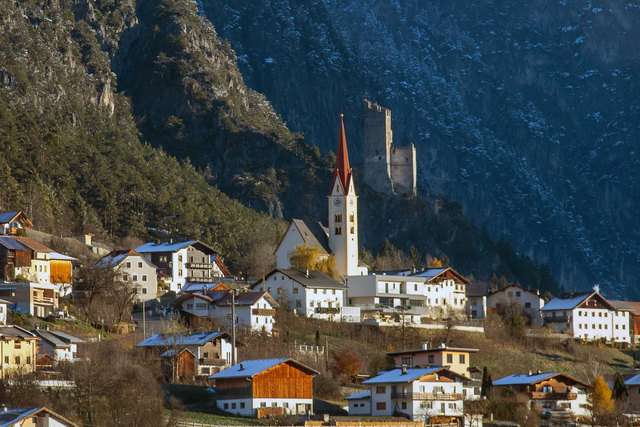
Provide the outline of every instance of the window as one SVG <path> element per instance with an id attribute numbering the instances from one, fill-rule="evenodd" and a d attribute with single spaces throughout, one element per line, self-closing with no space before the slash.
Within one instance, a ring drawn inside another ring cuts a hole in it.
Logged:
<path id="1" fill-rule="evenodd" d="M 288 408 L 288 403 L 286 402 L 283 403 L 283 408 Z"/>
<path id="2" fill-rule="evenodd" d="M 376 402 L 376 409 L 379 410 L 386 410 L 386 403 L 384 402 Z"/>
<path id="3" fill-rule="evenodd" d="M 199 310 L 206 310 L 207 308 L 207 303 L 196 303 L 196 309 Z"/>
<path id="4" fill-rule="evenodd" d="M 314 306 L 314 301 L 312 301 L 314 300 L 310 301 L 309 306 L 313 308 Z"/>
<path id="5" fill-rule="evenodd" d="M 531 308 L 531 304 L 530 302 L 526 302 L 525 304 L 525 308 Z"/>
<path id="6" fill-rule="evenodd" d="M 341 227 L 335 227 L 335 233 L 333 234 L 337 235 L 341 235 Z"/>
<path id="7" fill-rule="evenodd" d="M 142 281 L 145 282 L 147 281 L 147 275 L 142 275 Z"/>
<path id="8" fill-rule="evenodd" d="M 266 402 L 260 402 L 260 407 L 266 407 Z"/>
<path id="9" fill-rule="evenodd" d="M 283 294 L 283 289 L 279 287 L 278 289 L 277 287 L 277 294 Z"/>
<path id="10" fill-rule="evenodd" d="M 178 276 L 180 276 L 180 278 L 183 274 L 182 269 L 179 269 L 178 272 Z"/>
<path id="11" fill-rule="evenodd" d="M 235 402 L 231 404 L 231 408 L 233 409 L 236 409 L 236 403 Z"/>
<path id="12" fill-rule="evenodd" d="M 128 276 L 127 274 L 123 274 L 122 276 L 124 281 L 128 281 Z"/>
<path id="13" fill-rule="evenodd" d="M 15 364 L 18 364 L 19 366 L 20 362 L 20 356 L 16 356 L 15 359 Z"/>
<path id="14" fill-rule="evenodd" d="M 8 364 L 9 362 L 9 357 L 7 356 L 5 356 L 4 361 L 5 364 Z"/>
<path id="15" fill-rule="evenodd" d="M 131 262 L 126 262 L 126 266 L 127 268 L 131 268 Z"/>
<path id="16" fill-rule="evenodd" d="M 516 297 L 520 297 L 521 296 L 521 292 L 520 291 L 516 291 Z"/>
<path id="17" fill-rule="evenodd" d="M 448 354 L 446 355 L 447 363 L 453 363 L 453 356 L 452 354 Z"/>
<path id="18" fill-rule="evenodd" d="M 355 234 L 355 228 L 354 226 L 350 226 L 350 234 Z"/>
<path id="19" fill-rule="evenodd" d="M 229 408 L 229 404 L 228 403 L 224 403 L 224 409 L 228 409 Z"/>
<path id="20" fill-rule="evenodd" d="M 240 408 L 243 409 L 245 408 L 245 404 L 244 402 L 240 402 Z"/>
<path id="21" fill-rule="evenodd" d="M 430 364 L 434 364 L 435 362 L 435 356 L 433 355 L 428 355 L 428 363 Z"/>
<path id="22" fill-rule="evenodd" d="M 300 300 L 296 300 L 296 307 L 299 308 L 302 306 L 302 302 Z"/>
<path id="23" fill-rule="evenodd" d="M 355 220 L 355 218 L 354 213 L 350 213 L 350 222 L 354 222 Z"/>
<path id="24" fill-rule="evenodd" d="M 147 289 L 146 288 L 142 288 L 142 294 L 147 294 Z"/>
<path id="25" fill-rule="evenodd" d="M 376 394 L 384 394 L 386 391 L 386 387 L 384 386 L 376 386 Z"/>
<path id="26" fill-rule="evenodd" d="M 334 222 L 339 223 L 342 221 L 342 215 L 340 214 L 335 214 L 334 217 Z"/>
<path id="27" fill-rule="evenodd" d="M 402 364 L 405 365 L 410 368 L 413 367 L 413 358 L 411 357 L 403 357 L 402 360 Z"/>
<path id="28" fill-rule="evenodd" d="M 460 364 L 464 364 L 465 362 L 465 356 L 466 355 L 463 354 L 459 355 L 459 362 Z"/>
<path id="29" fill-rule="evenodd" d="M 297 287 L 294 287 L 293 290 L 293 294 L 298 294 L 299 291 Z"/>
<path id="30" fill-rule="evenodd" d="M 20 349 L 21 347 L 21 343 L 19 341 L 15 341 L 14 344 L 14 348 L 16 349 Z"/>
<path id="31" fill-rule="evenodd" d="M 188 310 L 193 309 L 193 305 L 192 303 L 188 303 L 187 306 L 187 308 Z"/>
<path id="32" fill-rule="evenodd" d="M 26 363 L 30 365 L 31 363 L 31 357 L 29 356 L 27 356 L 26 361 Z"/>
<path id="33" fill-rule="evenodd" d="M 271 406 L 274 407 L 278 406 L 277 405 L 277 403 L 276 402 L 272 402 Z"/>
<path id="34" fill-rule="evenodd" d="M 402 402 L 401 404 L 401 408 L 406 410 L 407 408 L 407 402 Z"/>
<path id="35" fill-rule="evenodd" d="M 142 268 L 143 267 L 143 263 L 142 262 L 138 262 L 138 268 Z"/>
<path id="36" fill-rule="evenodd" d="M 135 273 L 133 276 L 132 274 L 132 279 L 133 281 L 137 281 L 138 279 L 138 277 Z"/>

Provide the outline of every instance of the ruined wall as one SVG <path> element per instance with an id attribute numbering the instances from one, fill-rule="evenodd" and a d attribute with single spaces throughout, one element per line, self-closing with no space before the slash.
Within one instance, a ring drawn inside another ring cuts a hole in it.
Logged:
<path id="1" fill-rule="evenodd" d="M 416 185 L 417 173 L 415 148 L 412 144 L 406 147 L 398 147 L 393 144 L 393 138 L 391 126 L 391 111 L 365 99 L 364 104 L 363 124 L 364 176 L 364 182 L 376 191 L 387 194 L 416 194 Z"/>

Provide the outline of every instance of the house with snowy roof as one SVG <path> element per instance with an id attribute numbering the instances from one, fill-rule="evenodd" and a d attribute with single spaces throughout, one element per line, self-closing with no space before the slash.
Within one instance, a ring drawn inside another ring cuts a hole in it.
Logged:
<path id="1" fill-rule="evenodd" d="M 479 318 L 485 318 L 487 311 L 487 300 L 490 290 L 489 283 L 485 281 L 476 281 L 466 285 L 465 289 L 466 297 L 466 312 L 469 317 L 474 319 Z"/>
<path id="2" fill-rule="evenodd" d="M 235 305 L 235 317 L 236 327 L 247 328 L 256 331 L 272 332 L 275 321 L 274 316 L 279 305 L 269 293 L 260 291 L 235 293 L 230 290 L 209 290 L 205 292 L 191 292 L 183 293 L 174 300 L 171 304 L 184 312 L 194 316 L 216 319 L 224 327 L 229 329 L 232 325 L 232 300 Z"/>
<path id="3" fill-rule="evenodd" d="M 572 418 L 589 415 L 587 399 L 588 384 L 569 375 L 557 372 L 543 373 L 538 371 L 537 373 L 515 374 L 493 381 L 493 388 L 498 391 L 507 389 L 524 396 L 529 400 L 531 408 L 537 407 L 545 418 L 560 419 Z M 503 394 L 510 399 L 514 397 Z"/>
<path id="4" fill-rule="evenodd" d="M 349 405 L 349 415 L 390 416 L 401 414 L 413 421 L 433 422 L 441 417 L 458 418 L 462 423 L 463 411 L 463 401 L 478 398 L 470 384 L 471 379 L 465 376 L 443 367 L 410 368 L 403 366 L 401 367 L 381 372 L 376 376 L 361 383 L 370 387 L 370 391 L 357 394 L 346 398 Z"/>
<path id="5" fill-rule="evenodd" d="M 38 345 L 38 357 L 43 354 L 49 354 L 53 362 L 66 361 L 78 361 L 78 345 L 85 343 L 82 339 L 71 335 L 62 331 L 43 329 L 37 327 L 31 332 L 39 338 Z"/>
<path id="6" fill-rule="evenodd" d="M 640 412 L 640 374 L 636 374 L 625 380 L 624 384 L 627 390 L 628 396 L 627 402 L 630 407 L 630 411 L 635 412 Z"/>
<path id="7" fill-rule="evenodd" d="M 408 317 L 410 322 L 419 323 L 422 316 L 438 319 L 454 314 L 464 314 L 466 305 L 466 286 L 469 281 L 452 268 L 433 268 L 419 272 L 405 271 L 379 272 L 364 276 L 349 276 L 345 278 L 348 296 L 347 300 L 348 304 L 361 308 L 364 318 L 373 313 L 378 313 L 382 315 L 397 315 L 401 310 L 403 316 Z"/>
<path id="8" fill-rule="evenodd" d="M 417 367 L 445 367 L 450 370 L 464 376 L 470 376 L 470 355 L 479 351 L 480 349 L 452 347 L 448 347 L 443 343 L 437 347 L 430 347 L 428 343 L 424 343 L 421 349 L 409 350 L 387 353 L 387 355 L 393 357 L 396 367 L 406 366 L 410 368 Z"/>
<path id="9" fill-rule="evenodd" d="M 32 223 L 22 211 L 18 210 L 19 211 L 0 211 L 0 235 L 11 236 L 19 235 L 20 231 L 18 230 L 23 230 L 29 227 L 33 227 Z"/>
<path id="10" fill-rule="evenodd" d="M 261 418 L 268 415 L 301 415 L 313 413 L 313 377 L 319 373 L 315 370 L 293 359 L 282 358 L 278 359 L 245 360 L 208 378 L 215 381 L 216 395 L 216 403 L 219 409 L 238 415 Z"/>
<path id="11" fill-rule="evenodd" d="M 114 270 L 123 282 L 129 283 L 136 288 L 137 296 L 137 300 L 141 302 L 156 298 L 158 292 L 157 277 L 157 267 L 146 257 L 135 250 L 130 250 L 115 250 L 106 255 L 98 261 L 97 266 L 110 268 Z"/>
<path id="12" fill-rule="evenodd" d="M 136 347 L 148 349 L 157 353 L 161 359 L 165 359 L 166 363 L 175 365 L 179 376 L 196 376 L 209 375 L 231 365 L 233 348 L 230 334 L 223 331 L 215 331 L 213 332 L 191 332 L 176 334 L 156 334 L 138 343 Z M 192 355 L 186 354 L 184 350 L 188 351 Z M 238 346 L 243 344 L 235 342 Z"/>
<path id="13" fill-rule="evenodd" d="M 508 313 L 514 310 L 527 316 L 537 324 L 540 324 L 540 311 L 546 302 L 540 295 L 540 291 L 526 289 L 517 284 L 510 284 L 504 288 L 489 293 L 487 300 L 487 311 L 496 313 L 503 315 Z"/>
<path id="14" fill-rule="evenodd" d="M 9 408 L 5 407 L 0 413 L 0 427 L 32 426 L 43 427 L 80 427 L 80 425 L 45 407 L 17 408 Z"/>
<path id="15" fill-rule="evenodd" d="M 230 273 L 219 254 L 211 247 L 197 240 L 157 243 L 149 242 L 134 249 L 144 256 L 154 265 L 158 267 L 158 273 L 161 277 L 165 277 L 169 285 L 169 290 L 177 292 L 187 283 L 208 283 L 216 280 L 214 278 L 231 277 Z"/>
<path id="16" fill-rule="evenodd" d="M 253 287 L 254 291 L 264 290 L 275 297 L 281 305 L 286 305 L 290 310 L 294 310 L 300 315 L 327 320 L 341 320 L 346 288 L 342 283 L 319 271 L 311 270 L 301 271 L 293 269 L 276 269 L 266 275 L 263 280 L 256 282 Z"/>
<path id="17" fill-rule="evenodd" d="M 589 292 L 571 293 L 563 294 L 550 300 L 541 310 L 544 326 L 556 330 L 562 330 L 576 338 L 587 340 L 597 340 L 601 339 L 611 342 L 625 342 L 630 343 L 631 339 L 630 322 L 630 315 L 628 310 L 618 309 L 597 292 Z"/>

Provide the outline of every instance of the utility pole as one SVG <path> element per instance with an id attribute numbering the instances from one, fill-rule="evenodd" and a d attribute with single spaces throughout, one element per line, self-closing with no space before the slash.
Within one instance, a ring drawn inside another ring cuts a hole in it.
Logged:
<path id="1" fill-rule="evenodd" d="M 146 311 L 145 302 L 143 299 L 142 305 L 143 311 L 142 309 L 143 317 L 143 339 L 146 339 Z"/>
<path id="2" fill-rule="evenodd" d="M 232 325 L 232 365 L 236 365 L 236 322 L 235 317 L 236 319 L 235 312 L 235 290 L 231 289 L 231 303 Z"/>

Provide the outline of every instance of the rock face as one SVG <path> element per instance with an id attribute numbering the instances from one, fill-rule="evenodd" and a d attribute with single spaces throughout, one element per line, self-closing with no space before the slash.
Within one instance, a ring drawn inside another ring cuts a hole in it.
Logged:
<path id="1" fill-rule="evenodd" d="M 432 2 L 383 0 L 349 1 L 286 0 L 224 1 L 203 0 L 202 9 L 222 37 L 229 40 L 238 57 L 238 64 L 249 86 L 265 94 L 292 129 L 304 131 L 309 140 L 327 151 L 334 145 L 323 125 L 342 110 L 347 128 L 358 129 L 361 119 L 361 101 L 365 97 L 393 110 L 395 140 L 416 144 L 419 166 L 419 183 L 421 192 L 442 193 L 462 202 L 466 214 L 487 225 L 491 232 L 502 234 L 522 252 L 549 263 L 560 281 L 568 288 L 586 289 L 598 282 L 608 295 L 638 297 L 640 270 L 640 226 L 635 214 L 640 207 L 640 160 L 635 141 L 640 137 L 640 51 L 636 48 L 640 33 L 640 2 L 605 0 L 596 4 L 589 1 L 540 0 L 495 2 L 490 0 Z M 361 135 L 353 135 L 351 141 L 361 143 Z"/>

